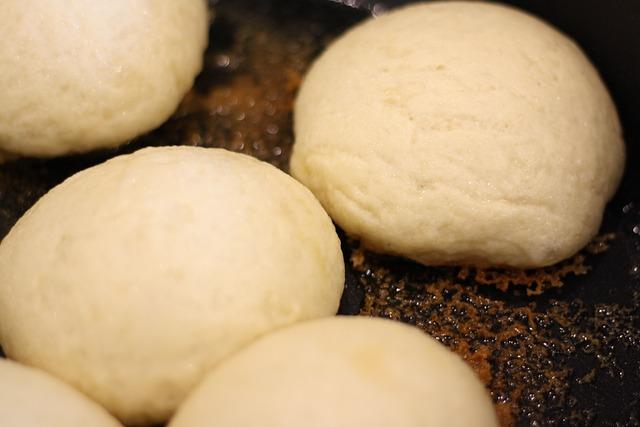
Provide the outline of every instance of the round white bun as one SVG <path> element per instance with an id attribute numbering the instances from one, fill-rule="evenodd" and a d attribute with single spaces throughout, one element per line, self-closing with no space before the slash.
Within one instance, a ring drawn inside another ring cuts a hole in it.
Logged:
<path id="1" fill-rule="evenodd" d="M 371 250 L 404 256 L 425 264 L 530 267 L 547 266 L 575 254 L 597 233 L 605 205 L 616 190 L 624 165 L 624 146 L 616 110 L 599 75 L 576 44 L 544 22 L 512 8 L 488 3 L 451 1 L 413 5 L 365 22 L 334 42 L 314 64 L 303 82 L 295 107 L 295 144 L 291 164 L 292 174 L 311 189 L 337 223 Z"/>
<path id="2" fill-rule="evenodd" d="M 23 366 L 5 359 L 0 359 L 0 418 L 2 427 L 123 427 L 107 411 L 68 385 L 41 371 Z"/>
<path id="3" fill-rule="evenodd" d="M 295 325 L 263 337 L 214 369 L 187 399 L 172 421 L 169 427 L 299 427 L 351 427 L 356 426 L 379 427 L 492 427 L 497 426 L 496 415 L 486 390 L 465 362 L 441 344 L 417 329 L 401 323 L 388 320 L 359 317 L 337 317 Z"/>
<path id="4" fill-rule="evenodd" d="M 183 147 L 146 148 L 130 155 L 115 158 L 74 175 L 45 195 L 20 219 L 0 245 L 0 342 L 9 357 L 52 373 L 92 397 L 128 425 L 164 422 L 203 374 L 240 347 L 272 329 L 306 319 L 336 314 L 344 283 L 344 261 L 333 223 L 312 194 L 294 179 L 270 165 L 247 156 L 218 149 Z"/>
<path id="5" fill-rule="evenodd" d="M 0 149 L 31 156 L 52 156 L 116 146 L 158 126 L 172 114 L 202 67 L 202 56 L 207 43 L 209 17 L 205 0 L 118 0 L 100 1 L 32 0 L 28 1 L 8 0 L 0 3 Z"/>

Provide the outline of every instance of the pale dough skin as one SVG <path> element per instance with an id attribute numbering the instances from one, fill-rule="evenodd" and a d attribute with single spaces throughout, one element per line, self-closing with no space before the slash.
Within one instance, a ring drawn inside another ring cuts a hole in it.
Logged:
<path id="1" fill-rule="evenodd" d="M 0 424 L 5 427 L 123 427 L 120 423 L 101 407 L 68 385 L 53 377 L 41 371 L 21 365 L 4 359 L 0 359 Z"/>
<path id="2" fill-rule="evenodd" d="M 202 68 L 204 50 L 207 46 L 209 19 L 206 0 L 7 0 L 0 2 L 0 140 L 0 149 L 29 156 L 54 156 L 116 146 L 158 126 L 172 114 Z"/>
<path id="3" fill-rule="evenodd" d="M 45 195 L 20 219 L 0 245 L 0 343 L 10 358 L 41 368 L 70 383 L 107 408 L 127 425 L 158 424 L 168 419 L 182 399 L 207 370 L 244 345 L 272 329 L 303 320 L 336 314 L 344 283 L 344 262 L 334 225 L 312 194 L 298 182 L 273 166 L 250 157 L 224 150 L 187 147 L 146 148 L 130 155 L 118 157 L 74 175 Z"/>
<path id="4" fill-rule="evenodd" d="M 313 65 L 303 83 L 295 107 L 295 143 L 290 172 L 313 191 L 337 224 L 372 250 L 404 256 L 425 264 L 465 264 L 485 266 L 537 267 L 551 265 L 576 253 L 597 233 L 606 202 L 613 196 L 624 168 L 624 144 L 616 110 L 600 76 L 576 44 L 544 22 L 512 8 L 481 2 L 434 2 L 405 7 L 359 25 L 332 44 Z"/>
<path id="5" fill-rule="evenodd" d="M 355 427 L 498 427 L 496 415 L 488 393 L 470 368 L 454 353 L 418 329 L 398 322 L 373 318 L 340 316 L 295 325 L 268 335 L 246 348 L 211 372 L 197 389 L 185 401 L 168 427 Z"/>

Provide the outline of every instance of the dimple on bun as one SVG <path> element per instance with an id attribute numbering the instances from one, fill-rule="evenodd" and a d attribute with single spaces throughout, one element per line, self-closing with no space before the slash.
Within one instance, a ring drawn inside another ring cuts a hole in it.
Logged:
<path id="1" fill-rule="evenodd" d="M 379 427 L 497 427 L 496 415 L 487 391 L 464 361 L 435 340 L 416 328 L 394 321 L 372 318 L 339 316 L 297 324 L 269 334 L 241 351 L 212 371 L 186 400 L 169 426 L 174 427 L 300 427 L 349 427 L 356 426 Z"/>

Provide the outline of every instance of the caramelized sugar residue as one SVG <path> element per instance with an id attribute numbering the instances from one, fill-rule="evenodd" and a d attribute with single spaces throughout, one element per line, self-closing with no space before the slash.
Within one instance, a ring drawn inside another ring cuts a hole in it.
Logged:
<path id="1" fill-rule="evenodd" d="M 584 264 L 586 254 L 598 254 L 607 251 L 609 242 L 615 238 L 615 234 L 607 233 L 596 237 L 584 250 L 569 259 L 549 267 L 528 270 L 518 269 L 480 269 L 464 267 L 459 270 L 457 278 L 463 281 L 471 280 L 478 284 L 491 286 L 502 291 L 507 291 L 510 286 L 516 286 L 525 287 L 527 295 L 541 295 L 546 289 L 563 287 L 564 283 L 563 279 L 570 274 L 578 276 L 587 274 L 590 268 Z"/>
<path id="2" fill-rule="evenodd" d="M 629 308 L 613 304 L 599 304 L 592 308 L 578 299 L 569 303 L 552 299 L 543 305 L 526 299 L 524 304 L 500 299 L 500 295 L 482 293 L 482 289 L 488 285 L 505 284 L 539 288 L 563 286 L 566 275 L 584 274 L 588 269 L 585 262 L 592 254 L 594 246 L 602 249 L 602 242 L 609 242 L 612 236 L 598 237 L 590 247 L 570 260 L 553 267 L 529 271 L 477 270 L 472 274 L 466 269 L 443 268 L 439 269 L 407 264 L 404 268 L 397 268 L 389 258 L 353 249 L 350 260 L 365 294 L 361 315 L 386 317 L 416 325 L 462 356 L 490 389 L 503 425 L 589 425 L 597 415 L 592 409 L 580 407 L 570 384 L 590 386 L 600 374 L 616 377 L 623 375 L 617 353 L 621 349 L 640 345 L 640 333 L 637 326 L 640 321 L 640 292 L 635 292 Z M 575 367 L 574 363 L 588 355 L 590 365 Z"/>

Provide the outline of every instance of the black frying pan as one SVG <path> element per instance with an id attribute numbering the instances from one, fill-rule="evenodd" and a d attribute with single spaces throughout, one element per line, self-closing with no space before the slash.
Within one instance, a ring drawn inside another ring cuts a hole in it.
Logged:
<path id="1" fill-rule="evenodd" d="M 637 157 L 640 126 L 635 117 L 640 107 L 640 3 L 634 0 L 611 2 L 587 0 L 510 2 L 545 18 L 578 41 L 602 73 L 620 110 L 628 147 L 628 166 L 622 186 L 606 212 L 601 234 L 616 234 L 607 244 L 596 244 L 563 266 L 537 271 L 469 271 L 453 268 L 429 268 L 401 259 L 360 252 L 357 243 L 342 235 L 348 277 L 340 311 L 345 314 L 386 316 L 417 325 L 465 357 L 489 387 L 504 425 L 574 425 L 629 426 L 640 425 L 640 182 Z M 160 128 L 119 149 L 49 160 L 23 159 L 0 164 L 0 236 L 4 236 L 22 213 L 50 188 L 77 171 L 119 154 L 130 152 L 147 145 L 185 144 L 223 147 L 257 156 L 286 170 L 293 139 L 291 127 L 291 105 L 300 80 L 311 60 L 338 34 L 367 16 L 374 2 L 360 1 L 356 9 L 324 0 L 222 0 L 215 5 L 217 11 L 203 73 L 177 113 Z M 527 290 L 544 291 L 541 295 L 528 295 Z M 582 265 L 591 270 L 580 276 Z M 387 7 L 401 2 L 385 1 Z"/>

